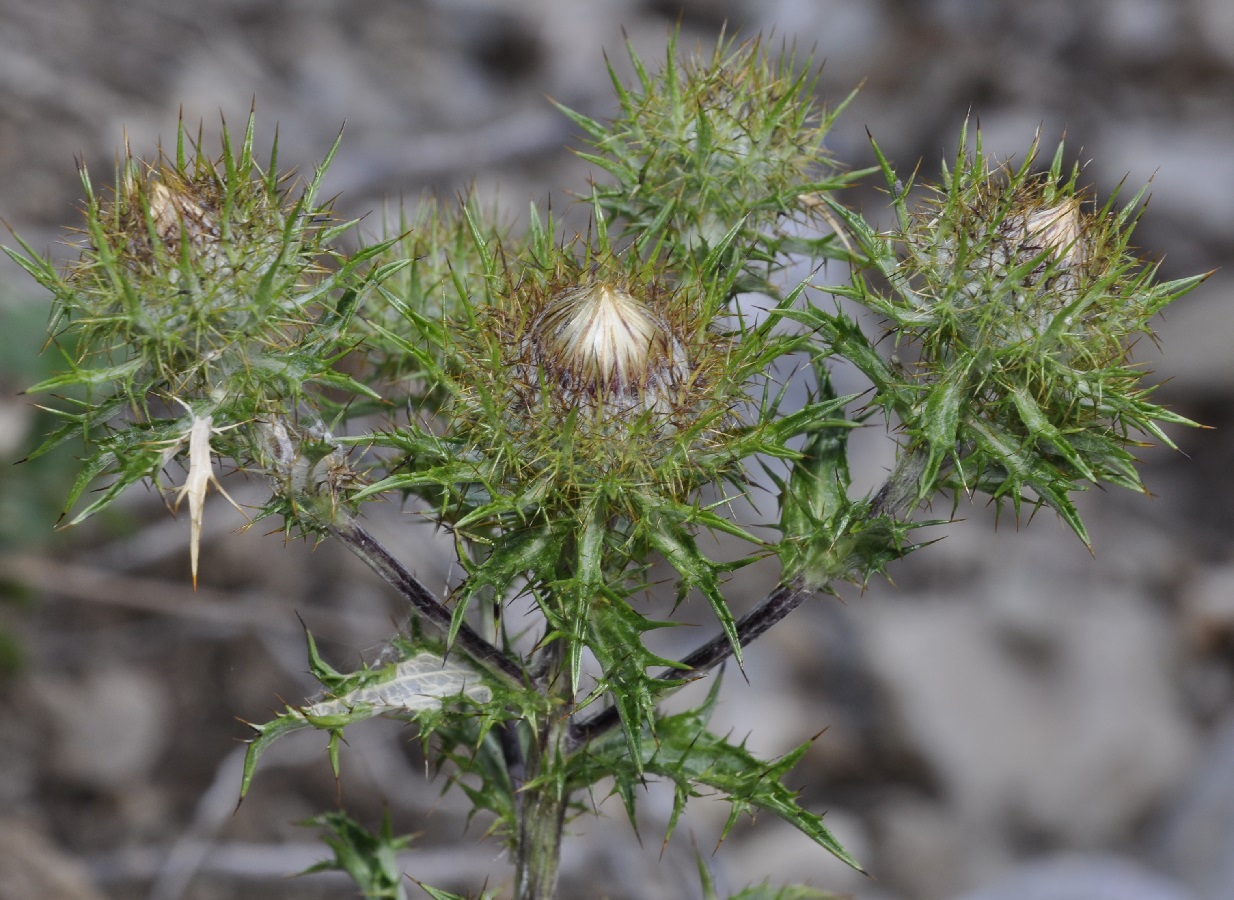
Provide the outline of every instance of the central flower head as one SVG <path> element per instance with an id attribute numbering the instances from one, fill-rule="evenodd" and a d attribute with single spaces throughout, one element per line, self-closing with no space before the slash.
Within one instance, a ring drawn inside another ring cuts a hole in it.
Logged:
<path id="1" fill-rule="evenodd" d="M 686 350 L 667 322 L 658 316 L 649 305 L 619 287 L 601 281 L 566 289 L 553 296 L 530 323 L 526 337 L 529 361 L 540 369 L 548 387 L 572 402 L 591 401 L 612 412 L 634 408 L 659 409 L 671 404 L 673 392 L 688 379 L 689 369 Z"/>
<path id="2" fill-rule="evenodd" d="M 582 255 L 572 246 L 548 250 L 559 258 L 508 272 L 468 328 L 453 329 L 459 353 L 452 364 L 468 388 L 460 392 L 448 426 L 476 459 L 489 459 L 501 477 L 536 483 L 539 491 L 555 491 L 571 505 L 596 490 L 609 497 L 622 486 L 670 485 L 680 497 L 727 471 L 732 461 L 715 450 L 743 425 L 746 372 L 736 332 L 720 330 L 698 282 L 663 282 L 640 263 L 593 252 Z"/>

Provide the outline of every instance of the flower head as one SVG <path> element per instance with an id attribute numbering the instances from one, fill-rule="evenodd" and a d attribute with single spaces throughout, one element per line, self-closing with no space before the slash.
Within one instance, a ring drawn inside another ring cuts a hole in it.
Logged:
<path id="1" fill-rule="evenodd" d="M 583 262 L 563 255 L 548 278 L 520 274 L 483 314 L 488 322 L 477 330 L 489 342 L 483 352 L 503 385 L 503 430 L 515 443 L 518 458 L 569 474 L 571 481 L 611 483 L 618 476 L 646 483 L 663 463 L 669 466 L 671 477 L 660 471 L 654 481 L 682 481 L 686 449 L 693 443 L 705 444 L 736 426 L 732 411 L 738 403 L 721 374 L 732 348 L 731 341 L 710 326 L 697 289 L 667 284 L 643 271 L 623 271 L 619 262 Z"/>
<path id="2" fill-rule="evenodd" d="M 745 485 L 743 460 L 762 447 L 756 433 L 774 414 L 774 390 L 762 399 L 752 386 L 766 374 L 767 359 L 785 352 L 792 339 L 774 334 L 768 322 L 751 327 L 725 313 L 734 269 L 672 272 L 628 254 L 615 254 L 602 238 L 558 243 L 547 228 L 534 230 L 531 248 L 506 254 L 486 243 L 470 254 L 488 267 L 480 272 L 457 271 L 453 284 L 459 299 L 431 305 L 459 310 L 438 320 L 408 310 L 407 322 L 420 336 L 426 401 L 418 408 L 428 430 L 413 423 L 406 439 L 393 439 L 423 466 L 430 455 L 454 472 L 453 483 L 469 482 L 477 486 L 451 500 L 423 490 L 450 517 L 468 518 L 482 496 L 518 509 L 519 518 L 548 508 L 562 521 L 589 507 L 634 517 L 634 507 L 683 502 L 705 485 L 723 482 Z"/>
<path id="3" fill-rule="evenodd" d="M 1061 513 L 1084 538 L 1068 494 L 1081 483 L 1105 481 L 1137 487 L 1130 449 L 1147 433 L 1169 443 L 1158 423 L 1187 421 L 1147 401 L 1142 371 L 1128 359 L 1137 335 L 1151 335 L 1151 319 L 1161 308 L 1198 282 L 1194 279 L 1157 284 L 1155 267 L 1136 258 L 1128 249 L 1140 197 L 1121 208 L 1095 206 L 1077 185 L 1079 170 L 1063 173 L 1061 146 L 1047 172 L 1035 171 L 1036 146 L 1019 167 L 994 163 L 982 156 L 979 135 L 974 154 L 962 143 L 960 157 L 922 209 L 909 212 L 902 189 L 895 201 L 903 228 L 882 258 L 895 289 L 889 298 L 874 298 L 870 306 L 887 317 L 898 338 L 916 345 L 918 397 L 899 411 L 907 429 L 928 459 L 920 481 L 924 492 L 940 476 L 1019 504 L 1025 487 Z"/>
<path id="4" fill-rule="evenodd" d="M 640 407 L 663 412 L 671 409 L 672 394 L 682 387 L 690 374 L 685 345 L 667 322 L 645 303 L 615 284 L 596 282 L 567 288 L 550 298 L 529 326 L 526 337 L 528 359 L 566 402 L 593 402 L 616 412 Z"/>
<path id="5" fill-rule="evenodd" d="M 844 183 L 823 143 L 837 111 L 821 111 L 812 101 L 816 81 L 807 61 L 804 67 L 789 54 L 775 54 L 759 39 L 741 44 L 724 37 L 709 56 L 680 64 L 673 41 L 664 70 L 652 76 L 631 48 L 631 61 L 641 76 L 638 86 L 620 92 L 621 112 L 613 122 L 603 123 L 566 111 L 586 131 L 597 152 L 587 157 L 613 176 L 615 184 L 596 183 L 591 197 L 606 213 L 626 223 L 636 235 L 635 246 L 666 252 L 677 260 L 689 254 L 701 258 L 723 243 L 734 228 L 746 240 L 774 245 L 787 217 L 798 216 L 797 197 Z"/>
<path id="6" fill-rule="evenodd" d="M 54 333 L 69 370 L 31 388 L 35 392 L 82 386 L 84 398 L 59 413 L 67 424 L 47 446 L 78 429 L 93 454 L 88 466 L 92 478 L 108 479 L 108 488 L 73 520 L 78 521 L 111 503 L 124 487 L 148 476 L 157 482 L 173 457 L 186 457 L 189 477 L 178 496 L 188 499 L 195 530 L 200 528 L 200 504 L 211 478 L 210 455 L 237 459 L 252 455 L 254 424 L 279 416 L 300 417 L 334 401 L 317 388 L 323 384 L 352 393 L 369 391 L 331 369 L 345 350 L 337 342 L 364 289 L 365 255 L 344 259 L 327 244 L 349 226 L 331 223 L 329 207 L 316 201 L 325 166 L 297 190 L 275 171 L 275 156 L 264 170 L 253 155 L 255 120 L 250 116 L 242 141 L 234 144 L 224 128 L 221 156 L 210 156 L 179 128 L 175 151 L 148 162 L 125 152 L 112 190 L 96 191 L 84 166 L 80 173 L 86 196 L 77 257 L 62 271 L 27 248 L 30 258 L 14 257 L 55 296 Z M 187 418 L 170 415 L 173 402 L 192 407 Z M 71 506 L 92 479 L 82 480 Z"/>

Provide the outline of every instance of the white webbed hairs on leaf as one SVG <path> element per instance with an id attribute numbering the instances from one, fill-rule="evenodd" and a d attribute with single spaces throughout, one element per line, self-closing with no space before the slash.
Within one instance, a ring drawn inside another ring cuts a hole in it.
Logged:
<path id="1" fill-rule="evenodd" d="M 375 680 L 345 695 L 309 705 L 299 711 L 306 719 L 367 712 L 372 716 L 396 712 L 415 712 L 441 707 L 444 701 L 457 697 L 464 697 L 485 704 L 492 699 L 492 690 L 482 681 L 473 668 L 452 659 L 443 659 L 429 652 L 423 652 L 378 670 Z"/>

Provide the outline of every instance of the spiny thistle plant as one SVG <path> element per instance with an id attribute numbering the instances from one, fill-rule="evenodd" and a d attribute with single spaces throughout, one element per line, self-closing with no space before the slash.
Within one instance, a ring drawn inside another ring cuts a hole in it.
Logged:
<path id="1" fill-rule="evenodd" d="M 415 724 L 426 748 L 509 848 L 515 898 L 554 896 L 564 826 L 599 784 L 619 795 L 632 821 L 645 782 L 662 778 L 675 790 L 669 834 L 690 797 L 715 792 L 732 804 L 725 835 L 742 813 L 769 810 L 854 867 L 860 866 L 782 780 L 809 745 L 771 762 L 707 728 L 716 690 L 694 709 L 666 715 L 660 701 L 729 660 L 807 599 L 866 581 L 912 550 L 922 504 L 973 495 L 1055 510 L 1086 544 L 1089 539 L 1072 497 L 1092 484 L 1141 488 L 1133 454 L 1146 438 L 1170 444 L 1163 426 L 1192 424 L 1155 404 L 1128 352 L 1159 311 L 1203 279 L 1164 282 L 1129 250 L 1141 203 L 1096 205 L 1058 151 L 1043 169 L 1034 144 L 1017 166 L 991 160 L 966 133 L 940 180 L 916 193 L 874 145 L 875 168 L 845 172 L 823 145 L 838 110 L 820 108 L 809 72 L 757 43 L 722 42 L 710 57 L 682 64 L 673 45 L 657 75 L 632 54 L 636 85 L 613 79 L 621 111 L 608 123 L 566 110 L 591 143 L 584 155 L 606 174 L 584 199 L 593 219 L 587 234 L 568 235 L 534 207 L 525 234 L 506 234 L 475 204 L 426 203 L 391 236 L 349 253 L 338 244 L 354 223 L 337 221 L 317 197 L 328 158 L 303 185 L 254 160 L 252 118 L 242 141 L 215 158 L 180 132 L 174 154 L 146 162 L 125 154 L 111 192 L 97 192 L 83 170 L 86 203 L 79 258 L 61 271 L 25 245 L 9 254 L 54 296 L 51 338 L 64 372 L 36 386 L 62 421 L 38 452 L 78 437 L 89 450 L 66 504 L 74 524 L 106 507 L 143 479 L 190 502 L 194 579 L 203 502 L 219 462 L 268 480 L 272 496 L 251 518 L 277 517 L 287 532 L 344 542 L 410 603 L 411 619 L 380 660 L 353 674 L 332 670 L 309 639 L 310 663 L 324 693 L 254 728 L 240 793 L 247 792 L 263 751 L 285 732 L 322 729 L 336 773 L 347 726 L 379 714 Z M 364 505 L 395 497 L 453 535 L 465 577 L 447 597 L 432 592 L 363 527 Z M 369 897 L 404 897 L 407 885 L 393 854 L 410 841 L 333 813 L 318 818 L 335 858 Z M 700 595 L 716 617 L 715 636 L 679 660 L 653 652 L 644 635 L 674 622 L 651 619 L 646 594 L 655 562 L 674 570 L 678 603 Z M 854 428 L 881 420 L 897 436 L 898 460 L 883 487 L 863 497 L 850 492 L 846 438 Z M 726 592 L 730 573 L 771 556 L 781 576 L 751 612 L 735 617 Z M 880 231 L 845 203 L 842 191 L 873 175 L 886 183 L 897 226 Z M 764 471 L 778 493 L 779 519 L 753 531 L 730 513 Z M 852 272 L 847 284 L 817 286 L 788 275 L 832 261 Z M 869 380 L 864 393 L 838 397 L 829 374 L 843 361 Z M 717 560 L 703 550 L 705 536 L 722 535 L 741 550 Z M 502 615 L 513 600 L 529 601 L 538 619 Z M 768 886 L 740 896 L 781 896 Z"/>

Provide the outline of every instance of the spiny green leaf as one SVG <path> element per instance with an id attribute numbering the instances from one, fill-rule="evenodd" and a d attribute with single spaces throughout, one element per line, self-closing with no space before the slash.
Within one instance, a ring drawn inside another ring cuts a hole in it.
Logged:
<path id="1" fill-rule="evenodd" d="M 961 361 L 943 377 L 932 386 L 927 394 L 919 428 L 926 443 L 928 456 L 925 470 L 921 477 L 919 495 L 923 497 L 931 491 L 942 465 L 947 459 L 954 458 L 964 404 L 970 394 L 969 373 L 975 359 L 970 357 Z"/>
<path id="2" fill-rule="evenodd" d="M 132 359 L 123 363 L 100 369 L 81 367 L 75 367 L 71 370 L 52 377 L 27 388 L 26 393 L 41 393 L 72 386 L 93 386 L 124 382 L 142 368 L 143 363 L 142 359 Z"/>
<path id="3" fill-rule="evenodd" d="M 302 826 L 318 827 L 325 830 L 324 841 L 335 853 L 334 859 L 316 864 L 300 874 L 307 874 L 335 870 L 343 871 L 350 876 L 365 898 L 372 900 L 406 900 L 405 879 L 398 864 L 397 854 L 409 847 L 412 841 L 412 835 L 394 836 L 388 808 L 384 813 L 381 829 L 373 834 L 341 811 L 327 812 L 302 822 Z"/>
<path id="4" fill-rule="evenodd" d="M 1009 497 L 1018 516 L 1020 511 L 1021 493 L 1025 486 L 1029 487 L 1066 522 L 1085 545 L 1091 548 L 1091 542 L 1076 507 L 1068 495 L 1074 486 L 1072 481 L 1040 458 L 1032 449 L 1017 442 L 1015 438 L 993 423 L 976 422 L 971 425 L 980 447 L 988 456 L 989 461 L 1003 468 L 1006 474 L 1002 483 L 993 491 L 994 498 Z"/>
<path id="5" fill-rule="evenodd" d="M 676 799 L 670 829 L 685 803 L 708 788 L 718 792 L 730 802 L 732 813 L 726 832 L 741 813 L 762 808 L 784 819 L 848 865 L 863 872 L 856 860 L 842 847 L 826 827 L 822 816 L 809 812 L 798 803 L 796 793 L 783 785 L 782 779 L 808 749 L 810 741 L 776 761 L 761 761 L 743 746 L 706 731 L 706 723 L 715 702 L 716 690 L 714 684 L 706 701 L 700 707 L 676 715 L 659 717 L 654 726 L 655 743 L 642 742 L 643 758 L 635 761 L 626 755 L 627 743 L 612 741 L 594 743 L 571 758 L 572 780 L 581 786 L 608 775 L 616 776 L 619 791 L 624 781 L 630 797 L 646 775 L 656 775 L 670 780 L 675 787 Z"/>
<path id="6" fill-rule="evenodd" d="M 669 626 L 673 623 L 650 621 L 623 600 L 605 596 L 602 607 L 587 617 L 587 646 L 594 653 L 602 671 L 596 687 L 579 708 L 606 696 L 617 706 L 624 739 L 632 760 L 642 759 L 645 728 L 654 721 L 655 704 L 666 689 L 677 686 L 678 682 L 666 682 L 647 674 L 658 669 L 678 667 L 677 662 L 649 651 L 645 646 L 643 636 L 646 631 Z"/>
<path id="7" fill-rule="evenodd" d="M 1084 459 L 1054 424 L 1027 391 L 1022 388 L 1016 388 L 1010 392 L 1021 419 L 1030 434 L 1043 441 L 1056 450 L 1072 465 L 1080 477 L 1096 482 L 1097 477 Z"/>
<path id="8" fill-rule="evenodd" d="M 698 589 L 708 601 L 732 647 L 734 658 L 740 667 L 742 663 L 741 646 L 734 617 L 722 592 L 719 577 L 721 567 L 704 556 L 698 547 L 695 538 L 684 526 L 683 515 L 693 511 L 681 506 L 662 504 L 644 510 L 646 534 L 651 544 L 680 575 L 678 593 L 679 601 L 684 599 L 691 589 Z"/>
<path id="9" fill-rule="evenodd" d="M 256 735 L 247 748 L 240 796 L 247 793 L 260 758 L 274 741 L 286 734 L 310 727 L 330 733 L 330 754 L 333 767 L 338 769 L 338 740 L 346 726 L 380 715 L 395 714 L 431 724 L 446 704 L 465 702 L 481 708 L 490 703 L 502 688 L 489 683 L 479 670 L 432 650 L 417 650 L 412 644 L 401 645 L 402 658 L 378 667 L 368 668 L 346 675 L 339 673 L 321 659 L 312 636 L 308 634 L 311 670 L 329 693 L 325 699 L 298 707 L 287 706 L 284 712 L 265 724 L 250 724 Z M 504 693 L 498 699 L 502 701 L 510 698 Z"/>

